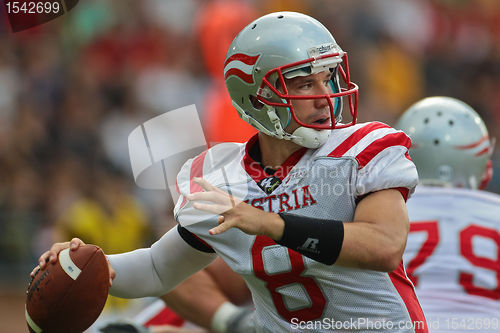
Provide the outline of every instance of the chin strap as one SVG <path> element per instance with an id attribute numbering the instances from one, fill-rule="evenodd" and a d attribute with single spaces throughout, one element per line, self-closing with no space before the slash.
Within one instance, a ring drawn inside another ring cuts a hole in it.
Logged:
<path id="1" fill-rule="evenodd" d="M 292 141 L 297 144 L 307 148 L 317 148 L 325 144 L 329 137 L 332 130 L 317 130 L 310 128 L 303 127 L 301 126 L 294 131 L 292 135 Z"/>
<path id="2" fill-rule="evenodd" d="M 285 132 L 281 125 L 280 119 L 277 115 L 275 110 L 273 107 L 265 106 L 269 118 L 274 127 L 274 132 L 268 129 L 255 119 L 246 113 L 238 104 L 233 101 L 233 105 L 236 109 L 243 120 L 259 130 L 261 132 L 267 135 L 275 137 L 280 139 L 289 140 L 301 146 L 308 148 L 317 148 L 323 145 L 329 138 L 331 130 L 316 130 L 311 128 L 301 127 L 297 128 L 292 134 Z"/>
<path id="3" fill-rule="evenodd" d="M 317 130 L 301 126 L 295 130 L 292 134 L 288 133 L 283 129 L 279 118 L 276 113 L 275 109 L 270 106 L 267 112 L 269 117 L 271 121 L 274 126 L 274 132 L 268 131 L 264 131 L 264 133 L 273 136 L 277 138 L 291 141 L 301 146 L 308 148 L 317 148 L 323 145 L 328 139 L 332 130 Z"/>

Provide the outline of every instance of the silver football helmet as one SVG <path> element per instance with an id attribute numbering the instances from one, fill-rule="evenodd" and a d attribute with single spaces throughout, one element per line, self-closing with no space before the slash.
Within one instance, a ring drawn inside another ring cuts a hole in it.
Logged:
<path id="1" fill-rule="evenodd" d="M 494 140 L 490 140 L 485 124 L 479 115 L 466 103 L 450 97 L 430 97 L 417 102 L 404 112 L 396 127 L 406 132 L 412 140 L 410 155 L 417 168 L 421 184 L 431 185 L 470 188 L 476 189 L 485 187 L 491 176 L 491 163 L 490 159 L 494 145 Z"/>
<path id="2" fill-rule="evenodd" d="M 292 12 L 279 12 L 266 15 L 252 22 L 237 35 L 230 46 L 226 56 L 224 67 L 225 82 L 233 103 L 241 118 L 263 133 L 282 139 L 291 140 L 304 147 L 313 148 L 321 146 L 328 138 L 331 129 L 352 126 L 356 120 L 358 96 L 358 87 L 350 79 L 346 54 L 337 44 L 330 32 L 318 21 L 306 15 Z M 318 73 L 326 70 L 332 71 L 331 94 L 302 96 L 289 94 L 284 80 Z M 327 99 L 330 110 L 331 123 L 319 125 L 307 124 L 299 120 L 294 111 L 291 101 L 300 99 Z M 342 99 L 347 96 L 352 119 L 349 124 L 340 124 L 342 108 Z M 301 126 L 292 133 L 288 133 L 284 130 L 292 118 Z M 344 81 L 341 85 L 339 78 Z"/>

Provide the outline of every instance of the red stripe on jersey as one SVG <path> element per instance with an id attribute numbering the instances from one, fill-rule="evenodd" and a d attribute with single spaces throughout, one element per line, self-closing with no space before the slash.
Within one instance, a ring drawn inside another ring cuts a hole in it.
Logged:
<path id="1" fill-rule="evenodd" d="M 243 166 L 246 172 L 257 182 L 264 178 L 269 177 L 268 173 L 265 173 L 260 164 L 251 158 L 249 152 L 253 145 L 258 144 L 258 134 L 253 135 L 246 144 L 245 150 L 245 154 L 242 161 Z"/>
<path id="2" fill-rule="evenodd" d="M 184 325 L 185 321 L 172 310 L 169 307 L 165 306 L 161 311 L 157 313 L 143 325 L 146 327 L 157 325 L 169 325 L 177 327 L 181 327 Z"/>
<path id="3" fill-rule="evenodd" d="M 409 193 L 409 189 L 405 187 L 400 187 L 396 188 L 393 188 L 399 191 L 403 197 L 405 202 L 407 201 Z"/>
<path id="4" fill-rule="evenodd" d="M 428 328 L 425 317 L 419 303 L 415 293 L 414 288 L 410 280 L 406 276 L 403 265 L 402 260 L 397 268 L 397 269 L 390 273 L 389 274 L 390 279 L 397 291 L 400 296 L 404 302 L 413 324 L 415 333 L 428 333 Z"/>
<path id="5" fill-rule="evenodd" d="M 409 152 L 408 150 L 405 154 L 405 157 L 410 161 L 412 161 L 410 155 L 409 156 Z"/>
<path id="6" fill-rule="evenodd" d="M 368 134 L 373 131 L 382 128 L 391 128 L 387 125 L 379 122 L 373 122 L 362 127 L 354 132 L 327 156 L 334 157 L 340 157 L 342 156 Z"/>
<path id="7" fill-rule="evenodd" d="M 403 197 L 406 203 L 409 195 L 409 189 L 405 187 L 399 187 L 395 188 L 391 188 L 399 191 Z M 370 192 L 359 196 L 355 199 L 356 205 L 360 203 L 359 202 L 372 193 L 374 193 L 375 192 Z"/>
<path id="8" fill-rule="evenodd" d="M 411 145 L 411 140 L 406 134 L 402 132 L 392 133 L 374 141 L 367 147 L 362 151 L 355 157 L 358 163 L 358 170 L 364 167 L 377 155 L 382 151 L 390 147 L 395 146 L 403 146 L 409 149 Z"/>
<path id="9" fill-rule="evenodd" d="M 183 208 L 187 203 L 187 201 L 185 197 L 183 197 L 183 200 L 180 206 L 180 208 Z M 181 194 L 177 181 L 176 182 L 176 190 L 179 195 L 181 195 Z"/>
<path id="10" fill-rule="evenodd" d="M 203 168 L 205 157 L 208 151 L 209 150 L 206 150 L 195 158 L 192 163 L 190 173 L 190 193 L 193 193 L 203 191 L 203 187 L 201 185 L 194 183 L 193 178 L 195 177 L 202 178 L 203 174 Z"/>

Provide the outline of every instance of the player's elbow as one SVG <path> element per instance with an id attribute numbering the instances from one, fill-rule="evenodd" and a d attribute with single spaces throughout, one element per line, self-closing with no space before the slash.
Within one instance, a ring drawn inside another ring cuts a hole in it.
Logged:
<path id="1" fill-rule="evenodd" d="M 400 247 L 394 246 L 390 246 L 381 251 L 378 256 L 378 260 L 376 260 L 377 264 L 376 270 L 384 272 L 391 272 L 395 270 L 399 265 L 402 259 L 403 251 Z"/>
<path id="2" fill-rule="evenodd" d="M 385 272 L 391 272 L 395 270 L 399 265 L 401 261 L 401 257 L 400 257 L 395 256 L 388 259 L 386 264 L 382 266 L 382 271 Z"/>

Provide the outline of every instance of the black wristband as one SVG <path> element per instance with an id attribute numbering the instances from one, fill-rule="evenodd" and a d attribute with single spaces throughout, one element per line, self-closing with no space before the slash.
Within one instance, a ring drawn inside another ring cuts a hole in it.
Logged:
<path id="1" fill-rule="evenodd" d="M 318 219 L 314 218 L 282 213 L 278 213 L 285 223 L 283 235 L 277 243 L 296 251 L 303 255 L 321 263 L 329 265 L 334 264 L 338 257 L 343 244 L 344 234 L 344 227 L 342 221 Z"/>

